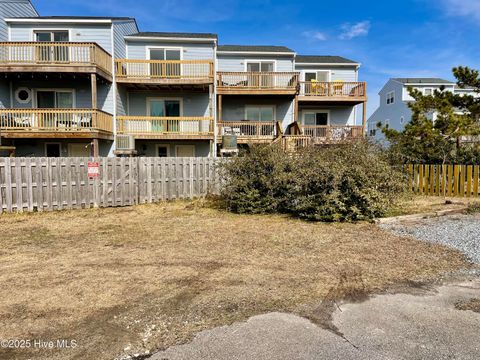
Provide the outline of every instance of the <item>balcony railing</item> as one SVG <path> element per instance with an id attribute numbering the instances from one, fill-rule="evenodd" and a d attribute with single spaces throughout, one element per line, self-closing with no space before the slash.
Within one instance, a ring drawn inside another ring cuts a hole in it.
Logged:
<path id="1" fill-rule="evenodd" d="M 300 96 L 314 97 L 319 98 L 326 98 L 353 99 L 366 98 L 366 82 L 351 82 L 335 81 L 333 82 L 300 82 Z"/>
<path id="2" fill-rule="evenodd" d="M 85 109 L 0 109 L 0 128 L 2 132 L 14 131 L 37 132 L 83 132 L 98 131 L 113 132 L 113 116 L 105 112 L 99 110 Z"/>
<path id="3" fill-rule="evenodd" d="M 178 137 L 213 136 L 213 118 L 209 117 L 161 117 L 139 116 L 117 116 L 117 134 L 133 135 L 140 138 L 157 137 L 173 138 Z"/>
<path id="4" fill-rule="evenodd" d="M 115 61 L 116 65 L 116 76 L 118 81 L 129 82 L 136 82 L 134 81 L 165 83 L 213 82 L 214 74 L 214 70 L 213 61 L 209 60 L 144 60 L 120 59 Z"/>
<path id="5" fill-rule="evenodd" d="M 363 127 L 361 126 L 325 126 L 307 125 L 302 126 L 303 131 L 303 135 L 311 137 L 316 140 L 331 142 L 338 142 L 361 138 L 364 136 Z"/>
<path id="6" fill-rule="evenodd" d="M 298 85 L 298 81 L 299 73 L 291 72 L 218 72 L 217 77 L 218 81 L 217 85 L 219 91 L 258 91 L 262 92 L 275 91 L 283 91 L 295 93 Z"/>
<path id="7" fill-rule="evenodd" d="M 236 135 L 239 139 L 246 138 L 255 138 L 259 139 L 264 138 L 271 139 L 277 136 L 277 126 L 275 121 L 264 121 L 260 122 L 256 121 L 250 121 L 224 121 L 218 124 L 219 134 L 220 136 L 227 135 Z"/>
<path id="8" fill-rule="evenodd" d="M 112 59 L 110 55 L 98 45 L 94 43 L 56 42 L 4 42 L 0 44 L 0 66 L 26 66 L 30 65 L 43 66 L 96 66 L 111 75 L 112 71 Z"/>

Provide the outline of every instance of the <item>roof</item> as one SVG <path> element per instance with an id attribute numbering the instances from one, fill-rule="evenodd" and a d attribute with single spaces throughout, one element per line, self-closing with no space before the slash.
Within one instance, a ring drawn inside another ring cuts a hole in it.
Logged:
<path id="1" fill-rule="evenodd" d="M 291 49 L 284 46 L 259 45 L 258 45 L 219 45 L 217 50 L 220 52 L 254 52 L 277 53 L 290 53 L 294 54 L 295 52 Z"/>
<path id="2" fill-rule="evenodd" d="M 309 64 L 307 63 L 318 64 L 324 63 L 327 64 L 350 64 L 354 65 L 359 63 L 358 62 L 351 60 L 345 58 L 340 56 L 322 55 L 297 55 L 296 58 L 296 63 L 304 63 Z"/>
<path id="3" fill-rule="evenodd" d="M 140 37 L 163 38 L 188 38 L 209 39 L 218 39 L 218 35 L 213 33 L 194 33 L 174 32 L 141 32 L 134 34 L 130 35 L 130 37 Z"/>
<path id="4" fill-rule="evenodd" d="M 392 80 L 405 84 L 454 84 L 454 82 L 439 78 L 392 78 Z"/>
<path id="5" fill-rule="evenodd" d="M 110 17 L 90 16 L 41 16 L 37 17 L 17 17 L 14 19 L 19 20 L 73 20 L 130 20 L 134 21 L 135 19 L 136 18 L 128 17 Z"/>

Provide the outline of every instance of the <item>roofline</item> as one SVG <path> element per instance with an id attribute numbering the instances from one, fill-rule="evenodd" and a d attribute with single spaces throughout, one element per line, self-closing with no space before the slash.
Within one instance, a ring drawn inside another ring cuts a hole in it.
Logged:
<path id="1" fill-rule="evenodd" d="M 160 37 L 150 36 L 152 37 L 146 36 L 134 36 L 130 35 L 123 37 L 127 40 L 135 41 L 135 40 L 139 41 L 143 41 L 147 40 L 152 41 L 182 41 L 201 42 L 217 42 L 217 38 L 195 38 L 173 37 Z"/>
<path id="2" fill-rule="evenodd" d="M 430 86 L 447 85 L 452 86 L 457 85 L 453 82 L 447 81 L 443 83 L 442 82 L 434 83 L 405 83 L 398 80 L 394 78 L 392 78 L 389 80 L 396 82 L 405 86 L 405 85 L 408 86 L 412 85 L 412 86 L 416 85 L 418 86 L 422 86 L 427 85 L 425 86 Z M 385 84 L 386 85 L 388 82 Z"/>
<path id="3" fill-rule="evenodd" d="M 294 52 L 285 52 L 259 51 L 222 51 L 220 50 L 216 52 L 219 54 L 258 54 L 263 55 L 261 54 L 274 55 L 287 55 L 296 56 L 296 53 Z"/>
<path id="4" fill-rule="evenodd" d="M 38 17 L 40 18 L 4 18 L 5 22 L 20 23 L 36 23 L 40 22 L 45 23 L 91 23 L 110 24 L 116 21 L 131 21 L 136 23 L 136 20 L 134 18 L 116 19 L 83 19 L 79 18 L 63 19 L 49 18 L 51 19 L 44 18 Z"/>
<path id="5" fill-rule="evenodd" d="M 318 65 L 339 66 L 357 66 L 357 67 L 361 66 L 361 63 L 323 63 L 304 63 L 296 62 L 296 65 Z"/>

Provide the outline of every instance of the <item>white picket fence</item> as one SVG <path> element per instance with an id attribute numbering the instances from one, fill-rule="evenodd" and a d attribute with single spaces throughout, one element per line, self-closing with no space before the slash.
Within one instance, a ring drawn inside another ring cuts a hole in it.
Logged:
<path id="1" fill-rule="evenodd" d="M 220 187 L 216 167 L 218 160 L 210 158 L 138 158 L 0 158 L 0 212 L 46 211 L 84 208 L 125 206 L 178 199 L 190 199 L 218 192 Z M 100 173 L 98 178 L 88 178 L 88 162 L 99 162 Z"/>

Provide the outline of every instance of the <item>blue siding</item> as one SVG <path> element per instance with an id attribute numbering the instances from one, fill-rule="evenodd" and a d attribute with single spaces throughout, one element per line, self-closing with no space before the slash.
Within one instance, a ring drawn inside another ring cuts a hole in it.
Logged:
<path id="1" fill-rule="evenodd" d="M 202 117 L 209 117 L 209 97 L 207 93 L 193 93 L 189 94 L 179 93 L 177 94 L 173 93 L 169 94 L 150 92 L 130 92 L 128 96 L 129 99 L 128 104 L 128 114 L 134 116 L 147 116 L 147 98 L 155 97 L 162 98 L 178 98 L 182 100 L 183 106 L 183 116 Z"/>
<path id="2" fill-rule="evenodd" d="M 275 106 L 275 115 L 277 121 L 281 121 L 284 129 L 293 122 L 293 101 L 270 97 L 256 97 L 238 96 L 230 97 L 224 96 L 222 103 L 222 121 L 240 121 L 245 120 L 245 106 L 266 105 L 270 105 Z"/>
<path id="3" fill-rule="evenodd" d="M 313 72 L 317 71 L 326 70 L 330 71 L 330 81 L 337 81 L 354 82 L 358 81 L 357 78 L 357 73 L 355 67 L 343 67 L 312 65 L 295 65 L 296 71 L 299 71 L 301 73 L 300 78 L 303 82 L 305 78 L 305 72 Z"/>
<path id="4" fill-rule="evenodd" d="M 303 121 L 305 112 L 325 111 L 329 111 L 329 117 L 330 125 L 359 125 L 355 123 L 355 106 L 325 106 L 321 107 L 317 106 L 315 107 L 301 107 L 299 110 L 299 122 L 303 124 Z"/>
<path id="5" fill-rule="evenodd" d="M 26 17 L 34 17 L 38 15 L 35 9 L 29 0 L 0 0 L 0 42 L 8 41 L 8 27 L 3 18 Z"/>
<path id="6" fill-rule="evenodd" d="M 9 108 L 10 106 L 10 89 L 9 84 L 7 81 L 4 81 L 0 82 L 0 108 Z"/>
<path id="7" fill-rule="evenodd" d="M 11 32 L 11 41 L 34 41 L 33 32 L 36 29 L 49 29 L 53 30 L 57 29 L 64 30 L 70 30 L 70 42 L 95 42 L 111 54 L 112 52 L 111 24 L 72 24 L 67 23 L 63 24 L 53 23 L 29 24 L 14 24 L 10 24 Z"/>
<path id="8" fill-rule="evenodd" d="M 233 55 L 217 54 L 218 62 L 218 71 L 223 72 L 241 72 L 246 71 L 246 62 L 249 61 L 254 60 L 275 61 L 276 63 L 275 71 L 280 72 L 290 72 L 295 71 L 294 67 L 294 63 L 293 56 L 286 56 L 264 55 L 249 55 L 239 54 Z"/>
<path id="9" fill-rule="evenodd" d="M 82 81 L 78 80 L 73 82 L 67 80 L 63 81 L 51 81 L 47 80 L 45 81 L 13 81 L 12 88 L 14 95 L 17 88 L 26 87 L 30 89 L 75 89 L 75 102 L 76 108 L 84 108 L 88 109 L 92 107 L 91 98 L 91 86 L 90 81 Z M 98 97 L 97 100 L 99 109 L 111 113 L 113 109 L 111 102 L 107 101 L 106 96 L 111 90 L 111 84 L 102 84 L 98 83 L 97 93 Z M 32 101 L 25 104 L 17 102 L 14 97 L 13 102 L 13 108 L 32 108 Z M 0 86 L 0 98 L 2 93 L 2 86 Z M 10 101 L 6 107 L 10 108 Z M 9 89 L 8 85 L 4 85 Z"/>
<path id="10" fill-rule="evenodd" d="M 214 50 L 213 43 L 206 44 L 204 43 L 181 43 L 150 41 L 127 41 L 127 57 L 130 59 L 148 59 L 147 48 L 150 47 L 158 47 L 183 48 L 182 57 L 183 60 L 213 60 L 214 56 Z"/>
<path id="11" fill-rule="evenodd" d="M 126 35 L 130 35 L 138 32 L 138 28 L 133 20 L 127 21 L 116 21 L 113 23 L 114 39 L 114 54 L 111 55 L 115 58 L 126 58 L 126 43 L 124 38 Z"/>

